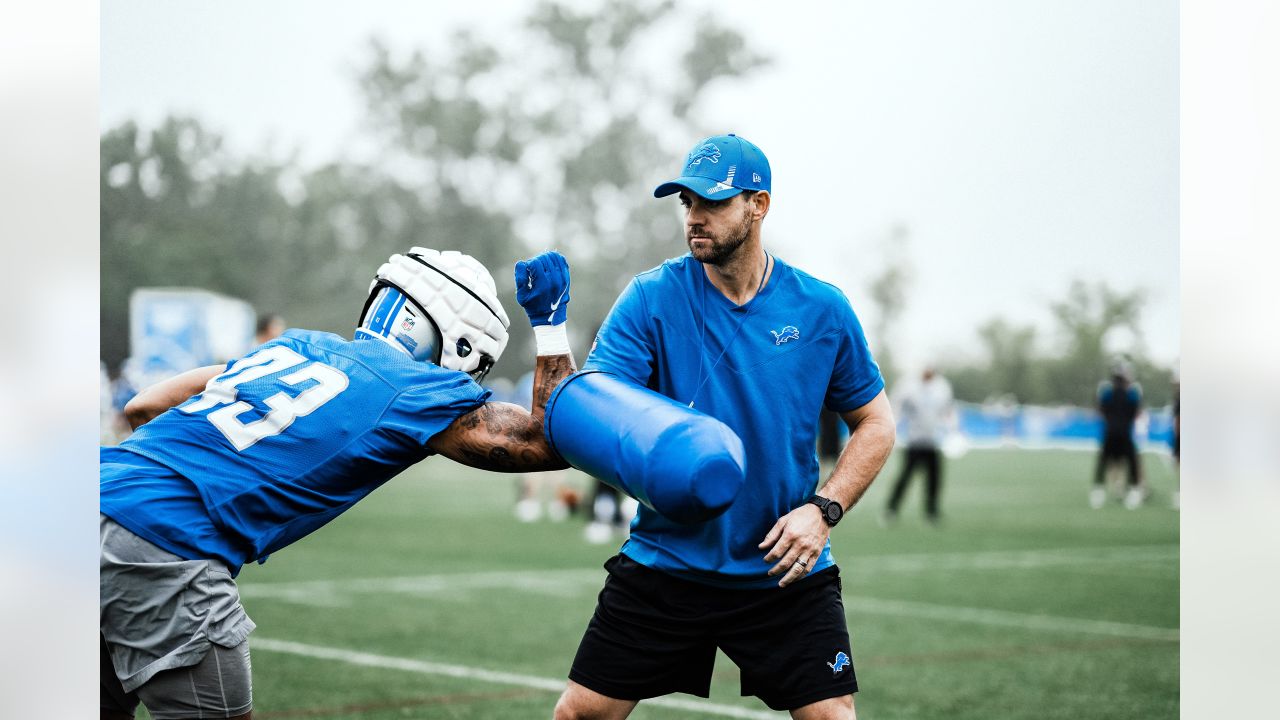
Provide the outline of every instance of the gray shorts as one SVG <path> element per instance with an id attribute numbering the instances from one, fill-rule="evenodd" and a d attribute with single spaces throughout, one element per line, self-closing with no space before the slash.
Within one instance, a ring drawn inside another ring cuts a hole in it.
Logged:
<path id="1" fill-rule="evenodd" d="M 103 657 L 101 702 L 103 706 L 131 711 L 140 697 L 156 720 L 173 717 L 230 717 L 248 712 L 252 705 L 247 638 L 255 626 L 242 607 L 234 581 L 225 565 L 213 560 L 185 560 L 142 539 L 104 515 L 100 521 L 100 626 Z"/>
<path id="2" fill-rule="evenodd" d="M 105 640 L 101 640 L 101 708 L 132 718 L 139 703 L 145 704 L 154 720 L 186 720 L 192 718 L 232 718 L 248 713 L 252 708 L 251 670 L 248 640 L 231 649 L 212 644 L 202 660 L 194 665 L 161 671 L 132 692 L 125 692 L 113 669 L 112 662 Z"/>

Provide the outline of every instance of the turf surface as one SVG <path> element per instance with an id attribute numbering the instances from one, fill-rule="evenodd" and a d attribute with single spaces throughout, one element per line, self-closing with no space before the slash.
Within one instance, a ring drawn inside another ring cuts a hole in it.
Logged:
<path id="1" fill-rule="evenodd" d="M 854 661 L 862 690 L 856 698 L 861 720 L 1178 717 L 1178 514 L 1168 508 L 1174 473 L 1164 457 L 1143 457 L 1154 493 L 1145 506 L 1130 512 L 1114 502 L 1095 512 L 1085 501 L 1094 456 L 1087 452 L 982 450 L 947 465 L 941 527 L 927 526 L 920 517 L 918 483 L 908 495 L 900 520 L 886 528 L 877 521 L 900 459 L 896 455 L 863 501 L 833 533 L 833 547 L 842 570 Z M 256 719 L 275 718 L 548 718 L 603 579 L 601 565 L 618 547 L 585 544 L 582 521 L 519 523 L 512 518 L 515 478 L 471 471 L 434 458 L 400 476 L 320 532 L 240 574 L 245 606 L 260 626 L 252 637 Z M 720 655 L 709 701 L 673 695 L 694 708 L 642 703 L 633 718 L 769 717 L 762 702 L 738 696 L 737 669 Z"/>

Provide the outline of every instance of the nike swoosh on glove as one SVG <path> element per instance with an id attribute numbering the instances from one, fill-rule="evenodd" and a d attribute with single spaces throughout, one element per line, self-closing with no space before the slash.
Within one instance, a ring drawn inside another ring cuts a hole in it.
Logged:
<path id="1" fill-rule="evenodd" d="M 525 311 L 533 326 L 558 325 L 565 322 L 570 298 L 570 274 L 567 260 L 558 251 L 548 251 L 532 258 L 517 262 L 514 270 L 517 301 Z"/>

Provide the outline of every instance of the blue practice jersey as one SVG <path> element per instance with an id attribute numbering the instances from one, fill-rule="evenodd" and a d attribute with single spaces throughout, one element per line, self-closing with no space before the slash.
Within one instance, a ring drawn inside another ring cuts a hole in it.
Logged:
<path id="1" fill-rule="evenodd" d="M 1123 437 L 1130 437 L 1134 431 L 1136 419 L 1141 410 L 1142 394 L 1140 385 L 1136 383 L 1117 384 L 1108 380 L 1101 383 L 1098 390 L 1098 404 L 1104 420 L 1104 436 L 1116 438 Z"/>
<path id="2" fill-rule="evenodd" d="M 260 559 L 319 528 L 404 469 L 431 454 L 426 442 L 458 417 L 482 405 L 490 394 L 465 374 L 415 360 L 379 340 L 348 341 L 331 333 L 291 330 L 231 364 L 198 395 L 145 424 L 119 446 L 101 449 L 100 511 L 138 535 L 171 552 L 188 559 L 216 558 L 236 572 L 247 561 Z"/>
<path id="3" fill-rule="evenodd" d="M 768 283 L 749 303 L 737 307 L 709 282 L 701 263 L 686 255 L 637 276 L 620 297 L 601 329 L 584 368 L 612 372 L 720 419 L 740 435 L 747 453 L 747 483 L 728 512 L 706 523 L 678 525 L 642 506 L 622 552 L 641 564 L 706 583 L 745 587 L 775 587 L 758 545 L 777 519 L 799 506 L 814 492 L 820 474 L 815 442 L 821 407 L 841 412 L 859 408 L 874 398 L 885 386 L 857 318 L 841 290 L 777 260 Z M 810 567 L 816 571 L 834 564 L 828 545 Z"/>

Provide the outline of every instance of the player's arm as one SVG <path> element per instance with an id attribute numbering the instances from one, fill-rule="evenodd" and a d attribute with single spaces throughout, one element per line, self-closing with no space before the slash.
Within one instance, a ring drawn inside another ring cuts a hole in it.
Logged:
<path id="1" fill-rule="evenodd" d="M 892 450 L 896 435 L 894 416 L 886 395 L 882 389 L 871 401 L 858 408 L 841 414 L 850 431 L 850 438 L 838 459 L 834 471 L 821 490 L 822 496 L 840 503 L 846 512 L 858 502 L 883 466 Z M 806 503 L 778 520 L 759 546 L 763 550 L 768 549 L 764 561 L 776 563 L 768 574 L 782 576 L 778 585 L 785 586 L 803 577 L 821 552 L 830 534 L 830 529 L 816 505 Z"/>
<path id="2" fill-rule="evenodd" d="M 432 450 L 460 463 L 483 469 L 502 472 L 528 472 L 562 469 L 569 466 L 548 446 L 543 429 L 543 416 L 547 400 L 555 386 L 576 369 L 572 354 L 538 357 L 533 390 L 533 412 L 512 403 L 489 402 L 455 420 L 449 427 L 432 438 L 428 445 Z"/>
<path id="3" fill-rule="evenodd" d="M 483 469 L 505 472 L 527 472 L 560 469 L 569 467 L 548 445 L 543 430 L 543 419 L 546 405 L 554 388 L 566 377 L 576 371 L 576 364 L 569 348 L 566 327 L 570 280 L 568 264 L 562 255 L 553 251 L 516 264 L 515 277 L 517 301 L 525 310 L 535 331 L 537 354 L 530 411 L 510 403 L 488 403 L 460 417 L 427 444 L 432 450 L 458 462 Z"/>
<path id="4" fill-rule="evenodd" d="M 194 395 L 203 391 L 209 380 L 225 371 L 225 365 L 212 365 L 188 371 L 145 388 L 132 398 L 126 405 L 123 412 L 132 429 L 136 429 L 169 409 L 182 403 Z"/>

